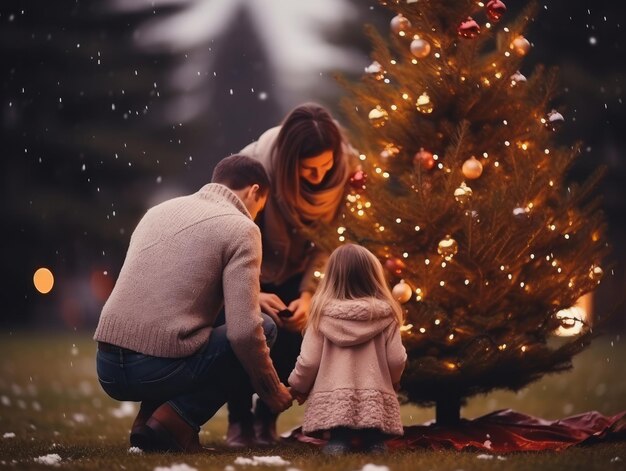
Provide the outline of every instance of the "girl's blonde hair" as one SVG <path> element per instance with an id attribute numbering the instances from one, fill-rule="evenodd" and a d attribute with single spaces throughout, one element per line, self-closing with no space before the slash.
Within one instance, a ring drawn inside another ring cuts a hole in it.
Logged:
<path id="1" fill-rule="evenodd" d="M 327 302 L 334 300 L 346 300 L 364 298 L 373 298 L 385 301 L 390 305 L 398 324 L 402 324 L 402 309 L 392 295 L 385 278 L 382 265 L 375 255 L 365 248 L 354 244 L 345 244 L 334 250 L 329 258 L 325 275 L 312 299 L 307 327 L 312 326 L 317 330 L 321 315 Z"/>

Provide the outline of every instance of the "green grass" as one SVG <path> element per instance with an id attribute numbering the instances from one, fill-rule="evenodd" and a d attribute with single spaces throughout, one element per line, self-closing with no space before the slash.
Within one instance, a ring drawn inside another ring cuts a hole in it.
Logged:
<path id="1" fill-rule="evenodd" d="M 201 442 L 216 449 L 205 455 L 197 456 L 173 454 L 134 455 L 128 453 L 128 430 L 133 418 L 130 414 L 117 418 L 114 411 L 122 411 L 119 403 L 108 398 L 100 389 L 95 376 L 95 345 L 86 334 L 5 333 L 0 333 L 0 469 L 51 469 L 34 462 L 35 457 L 57 452 L 62 458 L 60 469 L 152 470 L 158 466 L 170 466 L 175 463 L 185 463 L 200 470 L 222 470 L 230 464 L 237 470 L 246 468 L 232 464 L 238 456 L 278 455 L 291 462 L 291 466 L 271 469 L 330 470 L 360 470 L 365 463 L 386 464 L 392 471 L 413 470 L 464 471 L 497 469 L 516 470 L 626 470 L 626 442 L 572 448 L 563 452 L 508 454 L 505 460 L 483 460 L 476 457 L 481 453 L 402 451 L 379 457 L 357 454 L 340 458 L 328 458 L 306 445 L 282 446 L 269 450 L 233 453 L 223 447 L 226 417 L 224 408 L 205 425 L 201 434 Z M 626 343 L 616 337 L 597 340 L 586 352 L 577 357 L 573 371 L 547 377 L 518 393 L 499 391 L 483 397 L 472 398 L 463 412 L 464 417 L 471 418 L 502 408 L 510 408 L 529 414 L 553 419 L 591 410 L 611 415 L 626 409 L 626 377 L 622 360 L 626 357 Z M 433 419 L 433 410 L 403 405 L 403 420 L 406 425 L 424 422 Z M 279 426 L 281 433 L 300 424 L 303 408 L 294 407 L 280 417 Z M 16 434 L 14 438 L 2 438 L 8 432 Z"/>

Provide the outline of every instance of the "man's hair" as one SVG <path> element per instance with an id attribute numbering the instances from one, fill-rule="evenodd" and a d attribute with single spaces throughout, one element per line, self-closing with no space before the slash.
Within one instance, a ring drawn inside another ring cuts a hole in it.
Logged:
<path id="1" fill-rule="evenodd" d="M 261 194 L 267 194 L 270 188 L 270 181 L 266 171 L 262 164 L 255 159 L 239 154 L 235 154 L 221 160 L 216 166 L 213 171 L 211 182 L 222 184 L 233 190 L 239 190 L 255 184 L 259 185 Z"/>

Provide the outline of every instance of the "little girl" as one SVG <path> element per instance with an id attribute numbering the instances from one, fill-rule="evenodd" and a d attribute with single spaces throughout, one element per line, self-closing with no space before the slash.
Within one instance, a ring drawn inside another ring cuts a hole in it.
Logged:
<path id="1" fill-rule="evenodd" d="M 349 451 L 353 438 L 357 438 L 368 452 L 386 452 L 384 441 L 390 435 L 402 435 L 403 431 L 396 392 L 406 360 L 406 351 L 402 344 L 399 329 L 402 318 L 401 308 L 393 298 L 385 280 L 381 264 L 373 254 L 361 246 L 346 244 L 336 249 L 329 258 L 325 276 L 312 300 L 309 317 L 299 357 L 288 381 L 292 388 L 292 396 L 301 404 L 308 399 L 303 424 L 303 432 L 330 431 L 330 440 L 322 451 L 327 454 L 343 454 Z"/>

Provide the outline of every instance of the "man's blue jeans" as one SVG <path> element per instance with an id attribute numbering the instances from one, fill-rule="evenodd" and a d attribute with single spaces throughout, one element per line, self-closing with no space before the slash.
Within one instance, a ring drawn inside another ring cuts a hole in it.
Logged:
<path id="1" fill-rule="evenodd" d="M 226 335 L 226 325 L 213 328 L 209 341 L 201 350 L 192 356 L 181 358 L 164 358 L 151 356 L 122 349 L 109 351 L 98 350 L 96 363 L 99 381 L 105 392 L 114 399 L 129 401 L 143 401 L 157 405 L 167 402 L 192 426 L 197 430 L 216 413 L 219 408 L 231 397 L 247 390 L 252 394 L 252 389 L 248 376 L 232 349 Z M 269 316 L 262 314 L 264 332 L 269 346 L 273 346 L 277 333 L 277 327 Z"/>

